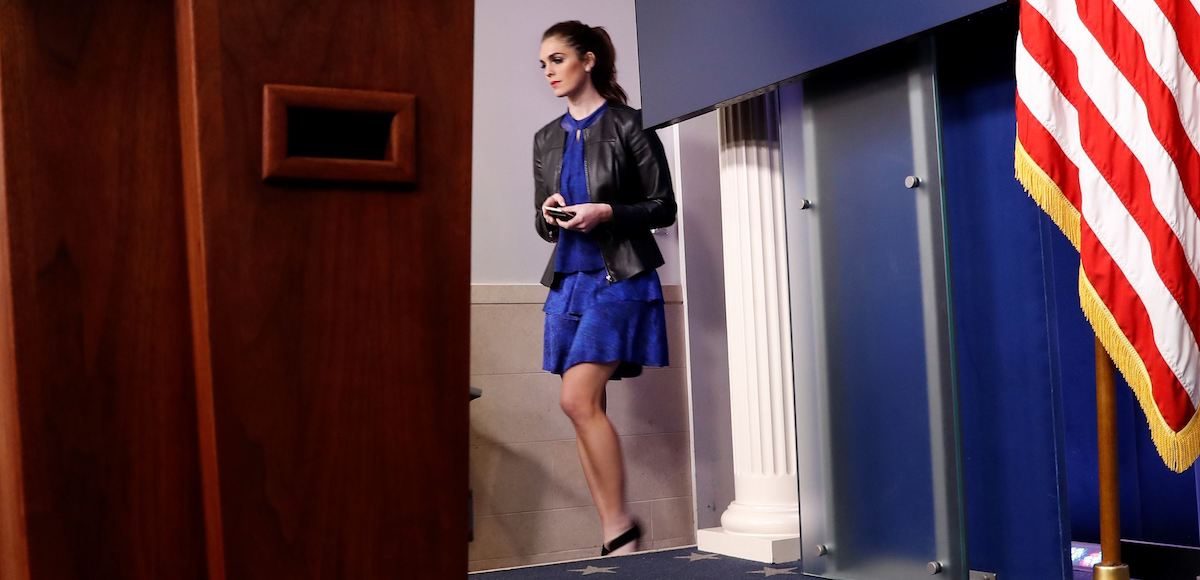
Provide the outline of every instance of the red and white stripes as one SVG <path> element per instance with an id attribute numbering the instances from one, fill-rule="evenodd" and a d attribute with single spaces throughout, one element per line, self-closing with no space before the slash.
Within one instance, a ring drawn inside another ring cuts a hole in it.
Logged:
<path id="1" fill-rule="evenodd" d="M 1016 161 L 1018 179 L 1079 249 L 1081 256 L 1080 293 L 1085 314 L 1143 405 L 1155 443 L 1169 467 L 1183 471 L 1200 455 L 1200 422 L 1194 421 L 1200 401 L 1200 82 L 1200 0 L 1022 0 L 1016 62 L 1018 139 Z"/>

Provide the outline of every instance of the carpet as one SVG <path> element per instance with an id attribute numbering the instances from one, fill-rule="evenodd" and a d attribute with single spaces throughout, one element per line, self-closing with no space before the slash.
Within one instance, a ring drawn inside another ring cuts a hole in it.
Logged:
<path id="1" fill-rule="evenodd" d="M 725 580 L 733 578 L 749 579 L 775 577 L 803 577 L 799 562 L 768 565 L 762 563 L 697 551 L 694 547 L 652 552 L 644 552 L 626 556 L 598 558 L 572 562 L 490 571 L 477 572 L 470 575 L 472 580 L 561 580 L 586 577 L 592 580 Z"/>

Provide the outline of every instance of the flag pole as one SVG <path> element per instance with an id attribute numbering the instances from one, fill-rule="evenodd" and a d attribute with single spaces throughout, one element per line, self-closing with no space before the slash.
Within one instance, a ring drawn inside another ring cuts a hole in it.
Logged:
<path id="1" fill-rule="evenodd" d="M 1129 567 L 1121 562 L 1120 543 L 1118 459 L 1114 374 L 1113 364 L 1098 337 L 1095 342 L 1099 467 L 1100 507 L 1101 562 L 1093 567 L 1093 580 L 1130 580 Z"/>

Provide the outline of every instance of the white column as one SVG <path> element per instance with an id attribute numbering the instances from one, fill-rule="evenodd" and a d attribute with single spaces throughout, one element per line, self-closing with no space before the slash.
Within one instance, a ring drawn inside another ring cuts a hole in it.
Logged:
<path id="1" fill-rule="evenodd" d="M 722 225 L 726 293 L 735 498 L 721 517 L 722 527 L 698 531 L 698 549 L 775 564 L 800 558 L 796 437 L 786 236 L 777 96 L 774 92 L 721 109 L 720 146 Z"/>

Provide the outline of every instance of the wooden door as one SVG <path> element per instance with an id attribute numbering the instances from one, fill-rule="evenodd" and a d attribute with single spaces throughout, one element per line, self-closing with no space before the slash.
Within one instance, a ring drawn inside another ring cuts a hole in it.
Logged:
<path id="1" fill-rule="evenodd" d="M 0 579 L 200 579 L 206 575 L 188 298 L 173 11 L 169 3 L 140 0 L 0 0 L 0 329 Z"/>
<path id="2" fill-rule="evenodd" d="M 334 2 L 262 0 L 1 0 L 0 5 L 0 352 L 0 578 L 231 578 L 458 578 L 466 571 L 470 159 L 473 8 L 472 0 L 342 0 Z M 263 179 L 263 86 L 273 84 L 412 94 L 415 104 L 414 171 L 406 184 Z"/>

